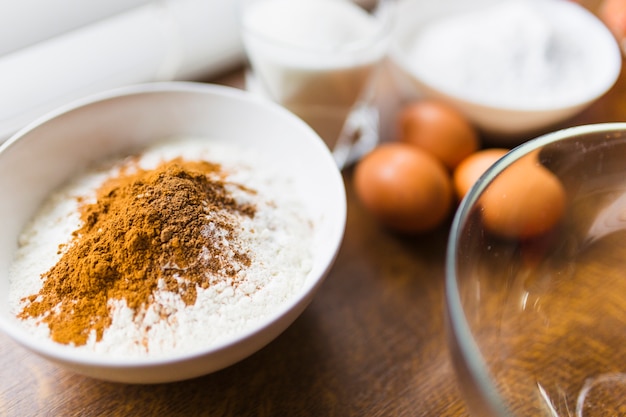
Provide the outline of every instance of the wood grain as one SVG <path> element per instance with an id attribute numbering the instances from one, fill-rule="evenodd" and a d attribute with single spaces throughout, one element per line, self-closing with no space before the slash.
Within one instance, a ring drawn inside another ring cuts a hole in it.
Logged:
<path id="1" fill-rule="evenodd" d="M 235 365 L 210 375 L 184 382 L 156 385 L 125 385 L 98 381 L 67 372 L 21 348 L 4 335 L 0 334 L 0 416 L 212 416 L 466 416 L 467 412 L 460 394 L 448 354 L 443 317 L 444 260 L 448 228 L 447 224 L 434 232 L 416 237 L 401 237 L 381 228 L 360 206 L 354 195 L 351 179 L 352 171 L 348 168 L 344 173 L 348 198 L 348 220 L 345 238 L 335 266 L 312 303 L 295 323 L 274 341 L 257 353 Z M 623 71 L 619 81 L 608 94 L 585 111 L 563 125 L 626 120 L 626 77 Z M 241 86 L 242 71 L 238 70 L 212 82 Z"/>

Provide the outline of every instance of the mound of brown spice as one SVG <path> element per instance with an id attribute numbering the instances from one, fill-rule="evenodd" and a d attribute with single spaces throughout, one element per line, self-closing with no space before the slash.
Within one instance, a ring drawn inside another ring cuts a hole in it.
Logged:
<path id="1" fill-rule="evenodd" d="M 231 280 L 235 286 L 239 270 L 250 265 L 253 256 L 243 247 L 237 245 L 238 222 L 243 216 L 254 217 L 256 209 L 252 204 L 239 204 L 228 191 L 230 186 L 251 193 L 255 191 L 238 184 L 228 183 L 220 165 L 201 161 L 189 161 L 178 158 L 147 171 L 134 164 L 103 183 L 97 191 L 95 203 L 80 203 L 81 228 L 75 231 L 71 242 L 60 248 L 61 259 L 43 276 L 43 285 L 39 292 L 26 298 L 27 303 L 18 314 L 19 319 L 37 318 L 48 325 L 52 340 L 65 344 L 84 345 L 93 331 L 98 342 L 111 323 L 111 300 L 121 300 L 138 315 L 155 302 L 154 291 L 163 290 L 179 295 L 186 305 L 195 304 L 197 287 L 206 288 L 217 280 Z"/>

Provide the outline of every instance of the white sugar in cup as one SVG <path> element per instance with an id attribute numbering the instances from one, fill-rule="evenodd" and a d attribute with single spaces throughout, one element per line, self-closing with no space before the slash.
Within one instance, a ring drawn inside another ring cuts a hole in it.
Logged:
<path id="1" fill-rule="evenodd" d="M 343 167 L 373 148 L 378 142 L 378 110 L 372 102 L 372 90 L 376 75 L 387 49 L 389 28 L 392 11 L 388 0 L 359 2 L 344 0 L 243 0 L 241 4 L 242 37 L 251 68 L 248 77 L 247 87 L 279 103 L 308 123 L 324 140 L 332 151 L 338 166 Z"/>

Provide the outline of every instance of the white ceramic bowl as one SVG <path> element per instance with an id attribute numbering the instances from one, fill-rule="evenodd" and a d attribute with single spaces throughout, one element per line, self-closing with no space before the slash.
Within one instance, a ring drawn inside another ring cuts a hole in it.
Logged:
<path id="1" fill-rule="evenodd" d="M 194 83 L 156 83 L 129 87 L 101 94 L 63 108 L 38 120 L 13 136 L 0 149 L 0 228 L 3 232 L 0 236 L 0 329 L 24 347 L 70 370 L 99 379 L 131 383 L 160 383 L 196 377 L 228 366 L 250 355 L 274 339 L 296 319 L 309 303 L 331 267 L 342 240 L 346 218 L 346 204 L 343 180 L 326 145 L 305 123 L 277 105 L 234 88 Z M 8 269 L 17 247 L 17 238 L 24 225 L 49 193 L 74 175 L 98 160 L 172 136 L 206 137 L 209 141 L 227 141 L 241 146 L 272 149 L 274 163 L 283 167 L 284 175 L 292 177 L 302 192 L 299 196 L 312 213 L 315 224 L 313 242 L 313 265 L 300 292 L 255 328 L 217 345 L 198 349 L 189 353 L 156 358 L 112 358 L 100 354 L 77 351 L 72 347 L 38 339 L 29 334 L 8 311 Z"/>
<path id="2" fill-rule="evenodd" d="M 435 98 L 451 104 L 463 113 L 479 128 L 505 145 L 510 145 L 521 136 L 538 133 L 577 114 L 610 89 L 619 75 L 621 67 L 621 57 L 619 48 L 613 36 L 597 17 L 577 3 L 565 0 L 547 0 L 537 2 L 539 9 L 562 27 L 572 27 L 588 38 L 588 42 L 576 42 L 581 47 L 585 45 L 586 53 L 582 59 L 595 75 L 567 100 L 556 97 L 539 105 L 529 102 L 517 104 L 504 103 L 492 98 L 477 98 L 476 94 L 464 94 L 450 88 L 441 80 L 437 83 L 430 82 L 419 76 L 416 68 L 421 65 L 428 65 L 428 62 L 415 63 L 410 54 L 412 41 L 423 27 L 436 19 L 479 10 L 502 2 L 498 0 L 480 0 L 469 2 L 462 0 L 402 0 L 398 7 L 390 56 L 394 77 L 405 99 L 410 100 L 425 97 Z M 441 49 L 440 54 L 445 55 L 447 50 Z"/>

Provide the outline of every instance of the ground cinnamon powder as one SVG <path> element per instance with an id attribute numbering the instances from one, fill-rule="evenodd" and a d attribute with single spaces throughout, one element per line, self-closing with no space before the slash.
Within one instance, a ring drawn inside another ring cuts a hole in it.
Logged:
<path id="1" fill-rule="evenodd" d="M 86 345 L 90 332 L 95 331 L 97 341 L 101 340 L 104 331 L 111 323 L 109 300 L 123 300 L 137 314 L 153 303 L 155 290 L 165 290 L 179 295 L 186 305 L 195 304 L 197 287 L 207 288 L 215 279 L 237 281 L 237 271 L 250 265 L 251 255 L 243 248 L 237 246 L 237 219 L 256 214 L 252 204 L 240 204 L 231 196 L 221 166 L 207 162 L 186 161 L 179 158 L 162 164 L 153 170 L 144 170 L 134 164 L 106 182 L 98 189 L 96 203 L 80 203 L 80 214 L 84 225 L 75 232 L 72 241 L 61 249 L 61 258 L 49 271 L 42 275 L 43 285 L 39 292 L 26 298 L 27 304 L 19 313 L 20 318 L 39 318 L 49 326 L 51 338 L 62 344 Z M 229 184 L 249 193 L 255 192 L 238 184 Z"/>

